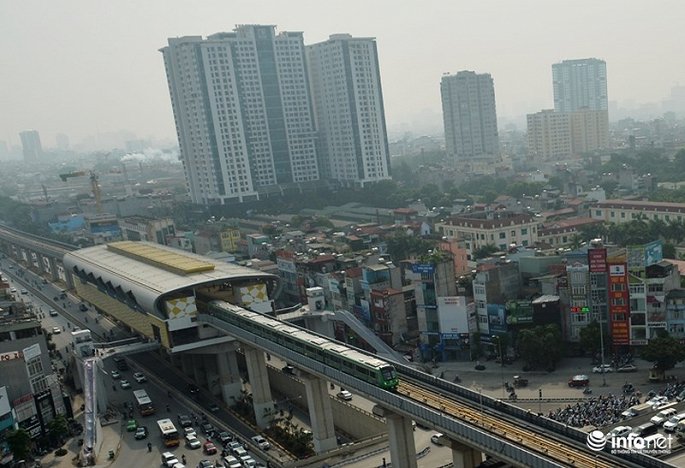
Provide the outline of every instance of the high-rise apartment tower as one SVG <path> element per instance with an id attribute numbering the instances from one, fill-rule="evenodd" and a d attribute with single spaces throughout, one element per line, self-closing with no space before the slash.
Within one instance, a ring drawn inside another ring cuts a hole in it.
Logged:
<path id="1" fill-rule="evenodd" d="M 390 178 L 390 162 L 376 42 L 373 38 L 354 38 L 348 34 L 335 34 L 326 41 L 306 47 L 312 95 L 319 139 L 318 143 L 319 165 L 323 177 L 335 180 L 347 185 L 362 185 Z"/>
<path id="2" fill-rule="evenodd" d="M 441 92 L 447 156 L 455 157 L 457 164 L 466 163 L 470 160 L 487 158 L 492 159 L 499 157 L 499 144 L 496 113 L 494 85 L 493 80 L 490 74 L 478 74 L 472 71 L 461 71 L 454 75 L 445 75 L 441 81 Z"/>
<path id="3" fill-rule="evenodd" d="M 189 193 L 193 203 L 216 204 L 254 199 L 265 193 L 318 180 L 319 176 L 315 144 L 315 130 L 307 75 L 303 34 L 299 32 L 275 32 L 275 25 L 240 25 L 232 32 L 214 34 L 204 39 L 198 36 L 170 38 L 166 47 L 162 48 L 182 159 Z"/>

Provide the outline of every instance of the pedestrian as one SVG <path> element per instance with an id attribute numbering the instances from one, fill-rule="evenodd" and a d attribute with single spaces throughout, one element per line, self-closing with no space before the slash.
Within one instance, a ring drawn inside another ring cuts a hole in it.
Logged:
<path id="1" fill-rule="evenodd" d="M 152 448 L 152 445 L 149 441 L 147 444 L 148 452 L 151 452 Z"/>

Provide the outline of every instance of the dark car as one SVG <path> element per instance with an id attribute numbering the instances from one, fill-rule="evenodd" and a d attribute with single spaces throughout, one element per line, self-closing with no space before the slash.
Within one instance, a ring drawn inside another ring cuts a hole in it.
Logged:
<path id="1" fill-rule="evenodd" d="M 84 312 L 88 311 L 88 307 L 84 304 L 80 304 L 79 306 L 79 310 L 83 312 Z"/>
<path id="2" fill-rule="evenodd" d="M 179 415 L 178 416 L 178 421 L 179 425 L 183 428 L 192 426 L 192 421 L 190 417 L 187 415 L 181 414 Z"/>
<path id="3" fill-rule="evenodd" d="M 231 441 L 232 441 L 232 436 L 227 432 L 223 431 L 218 434 L 218 438 L 222 445 L 224 445 L 224 446 Z"/>
<path id="4" fill-rule="evenodd" d="M 293 366 L 287 365 L 282 368 L 282 372 L 292 375 L 295 373 L 295 370 Z"/>
<path id="5" fill-rule="evenodd" d="M 214 430 L 213 426 L 209 423 L 207 422 L 205 422 L 201 424 L 201 428 L 204 434 L 208 435 L 214 432 Z"/>

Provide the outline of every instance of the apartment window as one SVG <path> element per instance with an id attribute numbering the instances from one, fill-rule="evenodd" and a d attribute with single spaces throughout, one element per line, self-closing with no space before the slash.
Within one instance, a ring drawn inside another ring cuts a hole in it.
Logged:
<path id="1" fill-rule="evenodd" d="M 598 216 L 602 216 L 602 211 L 600 210 L 595 210 L 595 215 Z"/>
<path id="2" fill-rule="evenodd" d="M 528 229 L 526 228 L 521 228 L 521 235 L 527 235 L 528 233 Z"/>
<path id="3" fill-rule="evenodd" d="M 614 313 L 612 319 L 613 321 L 617 321 L 622 322 L 626 320 L 626 315 L 622 313 Z"/>
<path id="4" fill-rule="evenodd" d="M 504 232 L 500 232 L 499 235 L 499 239 L 505 239 L 506 237 L 506 233 Z"/>
<path id="5" fill-rule="evenodd" d="M 512 230 L 510 235 L 512 236 L 510 237 L 515 237 L 516 235 L 516 234 L 515 230 Z"/>
<path id="6" fill-rule="evenodd" d="M 621 214 L 621 218 L 624 219 L 626 216 L 625 217 L 626 213 L 624 212 L 619 213 Z"/>
<path id="7" fill-rule="evenodd" d="M 622 297 L 618 298 L 612 298 L 612 305 L 615 306 L 624 306 L 625 304 L 625 299 Z"/>
<path id="8" fill-rule="evenodd" d="M 610 212 L 610 217 L 613 218 L 615 217 L 615 212 L 613 211 Z"/>
<path id="9" fill-rule="evenodd" d="M 625 291 L 626 286 L 625 283 L 612 283 L 611 286 L 611 290 L 615 292 L 620 292 Z"/>

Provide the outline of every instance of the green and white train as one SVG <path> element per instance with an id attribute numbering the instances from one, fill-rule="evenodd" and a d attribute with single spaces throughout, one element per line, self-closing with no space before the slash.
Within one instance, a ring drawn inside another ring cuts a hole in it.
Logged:
<path id="1" fill-rule="evenodd" d="M 314 334 L 306 330 L 262 314 L 250 311 L 223 301 L 213 300 L 207 304 L 210 314 L 218 318 L 303 355 L 321 362 L 345 373 L 387 390 L 394 391 L 398 385 L 399 381 L 394 366 L 380 359 L 362 353 L 341 343 Z"/>

